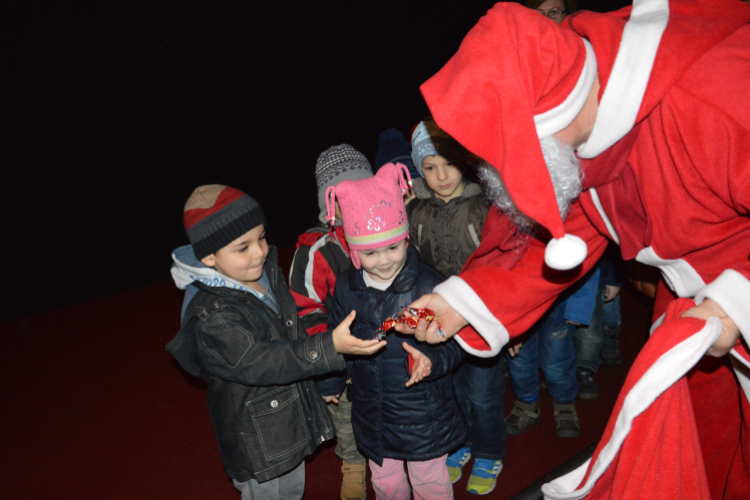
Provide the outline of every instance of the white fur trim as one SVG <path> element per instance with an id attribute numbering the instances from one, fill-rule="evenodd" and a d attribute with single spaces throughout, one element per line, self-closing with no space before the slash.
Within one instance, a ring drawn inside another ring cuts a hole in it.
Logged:
<path id="1" fill-rule="evenodd" d="M 600 102 L 593 130 L 586 143 L 578 148 L 578 155 L 582 158 L 593 158 L 609 148 L 623 137 L 633 128 L 639 110 L 643 100 L 662 35 L 669 19 L 669 6 L 667 0 L 634 0 L 630 17 L 624 28 L 621 41 L 613 68 Z"/>
<path id="2" fill-rule="evenodd" d="M 744 392 L 746 398 L 750 401 L 750 363 L 732 349 L 731 353 L 734 355 L 729 357 L 731 361 L 736 375 Z"/>
<path id="3" fill-rule="evenodd" d="M 694 297 L 705 285 L 703 279 L 691 265 L 683 259 L 663 259 L 657 255 L 653 247 L 648 247 L 641 250 L 636 257 L 636 261 L 652 266 L 657 267 L 660 269 L 667 285 L 680 297 Z"/>
<path id="4" fill-rule="evenodd" d="M 580 238 L 571 234 L 565 234 L 563 237 L 558 239 L 554 238 L 550 240 L 545 249 L 545 262 L 550 268 L 558 270 L 570 270 L 581 264 L 585 259 L 587 255 L 587 244 Z"/>
<path id="5" fill-rule="evenodd" d="M 617 455 L 621 446 L 631 429 L 633 420 L 646 410 L 661 394 L 679 380 L 700 360 L 708 349 L 718 338 L 722 329 L 719 318 L 709 318 L 704 328 L 665 353 L 647 370 L 626 396 L 621 410 L 617 417 L 614 430 L 610 440 L 602 449 L 593 466 L 587 482 L 580 489 L 571 490 L 569 486 L 572 481 L 564 476 L 542 486 L 545 498 L 557 500 L 578 500 L 584 498 L 593 488 L 596 482 L 604 473 Z M 568 474 L 577 475 L 578 470 Z"/>
<path id="6" fill-rule="evenodd" d="M 454 337 L 465 351 L 479 357 L 492 357 L 498 354 L 500 350 L 509 340 L 509 335 L 506 328 L 502 324 L 490 311 L 482 300 L 466 282 L 457 276 L 453 276 L 434 288 L 434 292 L 442 296 L 454 310 L 464 317 L 489 345 L 490 350 L 483 351 L 472 348 L 458 336 Z"/>
<path id="7" fill-rule="evenodd" d="M 597 210 L 600 216 L 603 220 L 608 231 L 613 240 L 619 245 L 620 241 L 619 236 L 604 210 L 599 198 L 597 192 L 595 188 L 590 188 L 588 191 Z"/>
<path id="8" fill-rule="evenodd" d="M 743 274 L 731 269 L 727 269 L 714 281 L 700 290 L 695 297 L 696 303 L 702 303 L 705 298 L 710 298 L 720 305 L 737 326 L 747 342 L 750 344 L 750 306 L 750 281 Z"/>
<path id="9" fill-rule="evenodd" d="M 581 73 L 575 87 L 561 104 L 545 112 L 534 116 L 534 120 L 538 136 L 541 139 L 551 136 L 567 127 L 581 111 L 587 100 L 593 86 L 597 72 L 597 63 L 593 48 L 588 40 L 582 39 L 585 45 L 586 59 Z"/>

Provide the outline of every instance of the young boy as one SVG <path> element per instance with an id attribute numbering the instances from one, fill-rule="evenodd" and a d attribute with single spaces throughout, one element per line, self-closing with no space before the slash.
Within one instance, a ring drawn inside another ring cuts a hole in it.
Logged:
<path id="1" fill-rule="evenodd" d="M 351 314 L 331 333 L 308 336 L 298 324 L 294 303 L 277 263 L 277 251 L 266 242 L 264 214 L 255 200 L 234 188 L 218 185 L 206 185 L 196 189 L 185 204 L 184 223 L 191 244 L 174 251 L 172 275 L 181 290 L 192 284 L 199 289 L 186 308 L 182 328 L 166 348 L 189 374 L 202 377 L 208 383 L 207 400 L 223 465 L 244 499 L 300 499 L 304 492 L 304 459 L 322 442 L 333 437 L 334 431 L 330 416 L 312 382 L 303 379 L 345 367 L 342 353 L 371 354 L 381 348 L 385 342 L 363 341 L 350 336 L 349 327 L 355 316 Z"/>
<path id="2" fill-rule="evenodd" d="M 412 490 L 416 499 L 453 499 L 452 485 L 445 464 L 448 453 L 466 440 L 466 424 L 455 398 L 450 372 L 461 362 L 464 352 L 455 341 L 432 345 L 417 342 L 415 338 L 391 332 L 386 337 L 387 347 L 376 355 L 347 360 L 347 375 L 351 377 L 352 421 L 359 450 L 369 459 L 373 487 L 378 500 L 411 498 Z M 370 339 L 384 322 L 445 279 L 438 272 L 421 263 L 417 251 L 407 246 L 408 224 L 402 196 L 407 187 L 400 174 L 406 167 L 387 163 L 370 179 L 343 182 L 331 190 L 340 204 L 346 240 L 349 246 L 353 266 L 337 280 L 329 323 L 330 329 L 349 311 L 356 310 L 357 320 L 352 332 L 357 338 Z M 346 375 L 319 381 L 320 394 L 333 400 L 343 392 Z M 409 480 L 404 470 L 404 461 L 409 469 Z"/>
<path id="3" fill-rule="evenodd" d="M 340 224 L 330 225 L 326 218 L 325 194 L 327 189 L 345 180 L 358 180 L 373 177 L 371 165 L 363 154 L 347 144 L 330 147 L 319 155 L 316 165 L 315 174 L 317 184 L 320 225 L 307 231 L 299 237 L 289 279 L 290 288 L 296 304 L 300 323 L 310 335 L 326 331 L 329 312 L 332 308 L 334 289 L 337 277 L 350 268 L 349 250 Z M 364 500 L 366 496 L 366 460 L 357 450 L 351 422 L 351 403 L 344 392 L 336 403 L 330 402 L 328 406 L 336 428 L 337 442 L 335 453 L 343 461 L 341 495 L 342 500 Z"/>
<path id="4" fill-rule="evenodd" d="M 457 275 L 465 262 L 479 245 L 483 225 L 488 209 L 480 186 L 464 178 L 463 173 L 468 167 L 468 152 L 446 133 L 431 119 L 425 119 L 415 129 L 412 136 L 412 159 L 427 187 L 420 189 L 420 182 L 414 182 L 417 198 L 410 201 L 407 207 L 411 238 L 419 250 L 423 261 L 448 276 Z M 467 484 L 467 491 L 480 495 L 488 494 L 494 489 L 497 477 L 502 469 L 507 433 L 503 418 L 505 385 L 503 374 L 505 363 L 504 355 L 487 359 L 468 356 L 454 376 L 456 391 L 463 412 L 470 424 L 469 439 L 460 449 L 448 457 L 447 466 L 451 480 L 455 483 L 461 478 L 463 466 L 474 456 L 472 472 Z"/>

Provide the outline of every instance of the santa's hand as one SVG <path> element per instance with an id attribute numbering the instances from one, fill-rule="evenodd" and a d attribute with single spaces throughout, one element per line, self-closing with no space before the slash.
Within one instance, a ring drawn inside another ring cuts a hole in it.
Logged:
<path id="1" fill-rule="evenodd" d="M 411 378 L 404 384 L 408 387 L 420 381 L 424 378 L 430 375 L 432 365 L 429 358 L 417 349 L 413 347 L 406 342 L 402 342 L 403 349 L 409 353 L 414 361 L 414 363 L 411 369 Z"/>
<path id="2" fill-rule="evenodd" d="M 417 340 L 433 343 L 445 342 L 469 323 L 452 308 L 448 304 L 439 294 L 426 294 L 413 303 L 408 307 L 418 309 L 431 309 L 436 315 L 436 321 L 428 322 L 420 318 L 417 328 L 413 329 L 407 325 L 399 323 L 394 327 L 397 331 L 407 334 L 414 334 Z M 446 336 L 437 336 L 438 326 L 442 329 Z"/>
<path id="3" fill-rule="evenodd" d="M 722 325 L 722 331 L 716 342 L 707 350 L 706 354 L 716 357 L 720 357 L 728 353 L 735 345 L 740 333 L 739 329 L 732 319 L 730 318 L 719 304 L 710 299 L 705 299 L 703 303 L 689 309 L 682 314 L 681 317 L 691 317 L 706 320 L 711 317 L 718 317 Z"/>

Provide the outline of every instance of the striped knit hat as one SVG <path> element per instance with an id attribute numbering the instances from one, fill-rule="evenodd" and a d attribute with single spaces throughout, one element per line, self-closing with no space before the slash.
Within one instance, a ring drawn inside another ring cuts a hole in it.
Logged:
<path id="1" fill-rule="evenodd" d="M 368 250 L 391 245 L 409 237 L 407 216 L 403 196 L 411 183 L 411 179 L 406 165 L 389 163 L 380 168 L 374 177 L 356 181 L 345 181 L 327 190 L 326 197 L 328 219 L 335 222 L 335 201 L 338 201 L 341 209 L 345 238 L 350 248 L 352 261 L 356 269 L 361 268 L 357 250 Z M 407 180 L 400 174 L 404 172 Z"/>
<path id="2" fill-rule="evenodd" d="M 195 189 L 187 201 L 184 208 L 184 225 L 195 254 L 199 260 L 219 250 L 247 232 L 262 224 L 267 224 L 261 208 L 255 200 L 243 192 L 231 187 L 214 184 L 201 186 Z"/>
<path id="3" fill-rule="evenodd" d="M 326 192 L 329 187 L 334 186 L 345 180 L 360 180 L 373 176 L 373 170 L 367 158 L 359 151 L 347 144 L 342 144 L 330 148 L 319 155 L 316 165 L 315 173 L 318 191 L 318 200 L 320 211 L 320 220 L 326 223 Z"/>

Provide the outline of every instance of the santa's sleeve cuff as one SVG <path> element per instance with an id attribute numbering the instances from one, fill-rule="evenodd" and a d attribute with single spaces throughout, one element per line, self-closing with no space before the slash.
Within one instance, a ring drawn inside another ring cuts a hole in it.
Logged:
<path id="1" fill-rule="evenodd" d="M 491 357 L 497 355 L 502 347 L 508 343 L 509 337 L 507 330 L 485 305 L 483 301 L 465 281 L 457 276 L 453 276 L 446 281 L 435 287 L 434 292 L 442 296 L 451 307 L 465 319 L 488 344 L 489 350 L 478 349 L 470 345 L 459 335 L 455 336 L 456 341 L 470 354 L 480 357 Z"/>
<path id="2" fill-rule="evenodd" d="M 750 300 L 750 280 L 742 274 L 732 269 L 727 269 L 717 279 L 699 291 L 695 298 L 696 303 L 702 303 L 707 297 L 713 300 L 722 307 L 722 308 L 738 327 L 746 342 L 750 345 L 750 309 L 746 306 Z M 746 365 L 750 366 L 749 362 L 740 356 L 740 360 Z"/>

